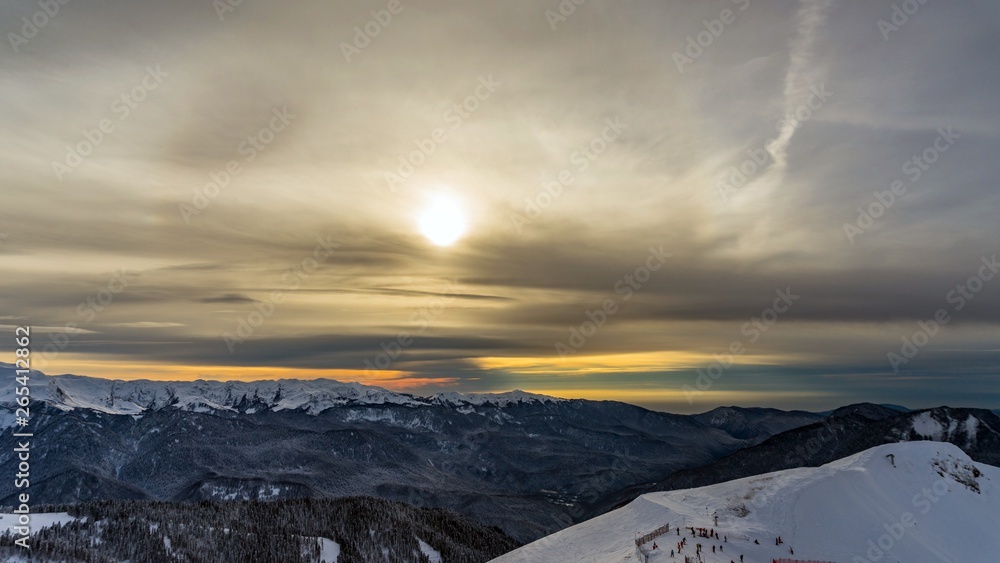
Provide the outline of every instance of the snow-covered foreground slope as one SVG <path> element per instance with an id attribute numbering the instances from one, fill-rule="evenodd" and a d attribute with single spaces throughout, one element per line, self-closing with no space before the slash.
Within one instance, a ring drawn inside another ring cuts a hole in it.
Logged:
<path id="1" fill-rule="evenodd" d="M 671 531 L 657 539 L 658 549 L 646 544 L 652 563 L 684 561 L 683 555 L 694 556 L 696 543 L 702 543 L 705 562 L 739 561 L 742 554 L 744 563 L 768 563 L 777 558 L 829 561 L 838 563 L 879 562 L 928 563 L 932 562 L 993 563 L 1000 560 L 1000 468 L 973 462 L 955 445 L 937 442 L 907 442 L 876 447 L 821 467 L 787 470 L 700 488 L 643 495 L 624 507 L 537 541 L 494 560 L 499 563 L 632 563 L 639 561 L 633 538 L 669 523 Z M 695 538 L 684 526 L 714 529 L 722 539 Z M 689 538 L 681 556 L 672 559 L 669 553 L 683 537 Z M 774 545 L 778 535 L 784 544 Z"/>

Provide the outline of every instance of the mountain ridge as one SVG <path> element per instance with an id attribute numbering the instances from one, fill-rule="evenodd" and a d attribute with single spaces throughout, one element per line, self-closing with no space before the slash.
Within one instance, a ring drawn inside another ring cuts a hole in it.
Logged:
<path id="1" fill-rule="evenodd" d="M 452 509 L 489 525 L 499 525 L 519 541 L 528 541 L 573 523 L 585 515 L 600 493 L 651 479 L 666 470 L 701 465 L 738 449 L 744 442 L 687 416 L 656 412 L 625 403 L 558 399 L 518 392 L 493 395 L 444 394 L 423 399 L 364 386 L 324 382 L 205 383 L 118 382 L 90 377 L 33 375 L 30 428 L 33 433 L 32 497 L 36 502 L 61 503 L 109 499 L 185 500 L 257 500 L 368 495 L 420 506 Z M 8 431 L 0 435 L 0 471 L 16 471 L 13 436 Z M 0 414 L 4 427 L 15 423 L 15 409 L 9 389 Z M 0 501 L 13 503 L 13 482 L 0 481 Z"/>
<path id="2" fill-rule="evenodd" d="M 799 467 L 815 467 L 878 445 L 901 442 L 927 440 L 952 443 L 961 448 L 977 462 L 1000 466 L 1000 417 L 987 409 L 940 407 L 903 412 L 868 403 L 842 407 L 820 421 L 773 435 L 758 444 L 753 444 L 699 467 L 681 469 L 654 483 L 650 483 L 616 492 L 598 503 L 592 516 L 620 506 L 639 495 L 654 491 L 674 490 L 705 486 L 774 471 Z"/>
<path id="3" fill-rule="evenodd" d="M 425 397 L 396 392 L 380 387 L 325 378 L 309 379 L 216 380 L 166 381 L 143 379 L 128 380 L 110 379 L 72 374 L 50 375 L 32 370 L 29 377 L 32 401 L 44 401 L 61 410 L 84 408 L 106 413 L 135 415 L 168 407 L 197 412 L 220 411 L 251 413 L 266 409 L 274 411 L 301 409 L 314 415 L 336 406 L 393 404 L 405 406 L 429 406 L 433 405 L 470 406 L 496 405 L 505 406 L 521 403 L 561 402 L 565 399 L 516 390 L 499 393 L 438 393 Z M 0 388 L 0 404 L 13 404 L 16 397 L 14 386 Z M 0 363 L 0 374 L 14 371 L 14 365 Z M 12 423 L 8 420 L 0 422 L 3 427 Z"/>
<path id="4" fill-rule="evenodd" d="M 669 532 L 642 545 L 651 563 L 670 562 L 695 553 L 695 542 L 702 544 L 704 553 L 724 548 L 719 557 L 751 563 L 768 563 L 778 558 L 869 563 L 876 561 L 961 561 L 965 563 L 990 563 L 1000 551 L 1000 536 L 994 534 L 996 511 L 1000 504 L 1000 467 L 975 462 L 954 444 L 924 441 L 879 445 L 817 467 L 787 469 L 702 487 L 642 495 L 621 508 L 536 541 L 492 560 L 496 563 L 570 562 L 613 563 L 636 559 L 635 533 L 644 534 L 669 523 Z M 716 530 L 721 538 L 695 537 L 688 526 Z M 667 554 L 683 537 L 691 541 L 672 559 Z"/>
<path id="5" fill-rule="evenodd" d="M 128 381 L 31 372 L 31 428 L 35 433 L 32 456 L 43 461 L 31 477 L 38 502 L 58 503 L 110 499 L 186 500 L 253 500 L 366 495 L 423 506 L 453 509 L 486 524 L 500 526 L 519 541 L 529 541 L 607 510 L 668 481 L 672 487 L 710 483 L 779 468 L 822 464 L 822 452 L 788 460 L 783 452 L 804 448 L 824 422 L 845 442 L 828 449 L 851 453 L 874 436 L 894 435 L 893 441 L 932 436 L 965 444 L 975 430 L 974 457 L 993 451 L 993 421 L 984 427 L 943 411 L 903 430 L 890 428 L 896 418 L 922 416 L 872 404 L 847 405 L 815 423 L 816 413 L 751 407 L 724 407 L 694 416 L 664 413 L 621 402 L 563 399 L 519 391 L 495 394 L 438 393 L 424 398 L 365 385 L 327 380 L 196 381 L 192 382 Z M 0 390 L 0 429 L 16 423 L 13 385 Z M 15 471 L 14 439 L 7 433 L 0 437 L 0 470 Z M 0 480 L 0 500 L 10 503 L 15 490 Z M 0 364 L 0 376 L 13 376 L 12 366 Z"/>

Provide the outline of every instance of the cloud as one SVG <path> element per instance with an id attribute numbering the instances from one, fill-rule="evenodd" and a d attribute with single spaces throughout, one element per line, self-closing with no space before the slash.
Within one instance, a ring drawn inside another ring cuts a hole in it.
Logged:
<path id="1" fill-rule="evenodd" d="M 116 326 L 132 328 L 159 328 L 176 327 L 187 326 L 183 323 L 167 322 L 145 321 L 135 321 L 137 322 L 116 323 L 112 326 Z"/>
<path id="2" fill-rule="evenodd" d="M 99 332 L 70 326 L 43 326 L 33 325 L 28 328 L 34 329 L 36 332 L 43 333 L 60 333 L 76 335 L 89 334 L 99 334 Z M 25 325 L 11 325 L 1 324 L 0 329 L 8 331 L 12 331 Z"/>
<path id="3" fill-rule="evenodd" d="M 813 59 L 813 51 L 826 19 L 826 13 L 833 0 L 800 0 L 800 5 L 796 15 L 796 31 L 790 46 L 789 63 L 785 76 L 783 90 L 784 102 L 783 106 L 785 119 L 778 132 L 778 136 L 766 147 L 774 159 L 774 169 L 780 174 L 787 165 L 787 149 L 792 137 L 801 124 L 795 117 L 796 110 L 807 102 L 810 94 L 809 86 L 818 86 L 823 82 L 824 74 Z"/>
<path id="4" fill-rule="evenodd" d="M 232 293 L 228 294 L 220 295 L 210 297 L 206 297 L 198 299 L 199 302 L 204 303 L 253 303 L 257 300 L 244 295 Z"/>
<path id="5" fill-rule="evenodd" d="M 800 385 L 827 397 L 842 390 L 861 397 L 863 385 L 827 388 L 817 371 L 875 374 L 886 370 L 885 353 L 946 302 L 948 291 L 967 280 L 1000 239 L 995 158 L 1000 148 L 992 55 L 995 51 L 997 6 L 925 7 L 886 43 L 875 22 L 891 12 L 885 1 L 855 5 L 801 0 L 793 13 L 778 4 L 754 3 L 679 76 L 669 56 L 720 12 L 703 2 L 586 4 L 554 34 L 536 2 L 455 3 L 432 0 L 408 6 L 349 64 L 339 50 L 370 17 L 370 7 L 355 1 L 291 6 L 245 3 L 222 22 L 203 3 L 110 1 L 63 12 L 19 53 L 3 51 L 0 223 L 9 236 L 0 247 L 0 301 L 10 321 L 52 328 L 79 325 L 61 359 L 100 359 L 106 366 L 142 363 L 355 370 L 405 330 L 416 337 L 392 368 L 421 382 L 449 380 L 455 389 L 545 388 L 545 375 L 516 373 L 509 366 L 556 364 L 553 345 L 609 298 L 622 308 L 588 343 L 584 353 L 602 358 L 614 375 L 578 374 L 593 389 L 676 383 L 688 375 L 654 366 L 649 358 L 718 354 L 770 303 L 775 289 L 790 287 L 803 298 L 755 348 L 753 360 L 779 363 L 721 384 L 742 390 Z M 934 344 L 952 349 L 996 350 L 1000 299 L 991 284 L 970 301 Z M 442 189 L 461 197 L 468 211 L 469 235 L 450 249 L 431 248 L 418 233 L 415 221 L 427 198 Z M 717 198 L 717 176 L 770 138 L 773 161 L 726 203 Z M 991 379 L 978 352 L 950 352 L 947 366 L 929 350 L 909 367 L 916 372 L 953 366 L 962 385 Z M 852 246 L 842 227 L 899 178 L 908 191 Z M 913 183 L 901 168 L 951 123 L 964 137 Z M 116 127 L 62 183 L 50 168 L 104 118 Z M 615 287 L 642 264 L 652 245 L 674 254 L 627 302 Z M 151 63 L 171 74 L 122 120 L 111 104 L 136 86 Z M 231 160 L 241 169 L 189 225 L 177 208 L 222 175 Z M 281 301 L 234 355 L 221 339 L 277 295 Z M 274 107 L 286 107 L 298 117 L 249 159 L 245 143 L 267 125 Z M 393 193 L 384 175 L 442 132 L 446 137 Z M 780 121 L 824 82 L 836 95 L 807 122 Z M 457 111 L 486 74 L 501 85 L 454 127 Z M 308 262 L 319 236 L 342 244 L 317 268 Z M 106 305 L 109 282 L 121 268 L 139 274 Z M 595 142 L 608 118 L 628 125 L 614 143 Z M 0 19 L 15 22 L 37 8 L 4 3 Z M 511 215 L 531 216 L 519 231 Z M 958 396 L 960 384 L 937 389 Z"/>

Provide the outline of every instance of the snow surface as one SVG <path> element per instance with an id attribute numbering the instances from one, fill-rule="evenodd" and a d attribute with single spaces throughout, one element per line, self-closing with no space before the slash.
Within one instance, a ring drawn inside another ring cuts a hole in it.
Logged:
<path id="1" fill-rule="evenodd" d="M 335 407 L 347 405 L 386 405 L 419 406 L 439 405 L 461 407 L 490 405 L 502 408 L 525 402 L 554 402 L 560 399 L 518 391 L 495 394 L 477 394 L 443 393 L 424 398 L 355 383 L 344 383 L 329 379 L 300 380 L 286 379 L 251 381 L 223 381 L 207 380 L 185 381 L 116 380 L 73 375 L 49 376 L 33 370 L 28 378 L 32 401 L 43 401 L 63 410 L 86 409 L 112 414 L 140 415 L 148 409 L 175 408 L 194 412 L 237 411 L 242 403 L 247 412 L 294 410 L 300 409 L 314 415 Z M 0 387 L 0 405 L 12 406 L 16 398 L 14 384 Z M 0 409 L 0 429 L 14 425 L 13 408 Z M 14 381 L 14 365 L 0 363 L 0 379 Z"/>
<path id="2" fill-rule="evenodd" d="M 64 512 L 59 513 L 34 513 L 30 515 L 30 522 L 29 526 L 31 533 L 35 533 L 42 529 L 58 524 L 65 524 L 76 520 L 76 518 Z M 4 513 L 0 515 L 0 534 L 7 532 L 14 533 L 13 528 L 18 525 L 18 519 L 19 515 L 8 513 Z"/>
<path id="3" fill-rule="evenodd" d="M 978 432 L 979 422 L 977 418 L 971 415 L 966 419 L 965 427 L 966 425 L 966 432 L 969 437 L 969 442 L 974 444 Z"/>
<path id="4" fill-rule="evenodd" d="M 933 419 L 930 412 L 925 412 L 918 415 L 913 419 L 912 426 L 914 431 L 919 435 L 926 438 L 931 439 L 941 440 L 944 434 L 944 428 L 941 423 Z"/>
<path id="5" fill-rule="evenodd" d="M 341 549 L 339 544 L 332 540 L 325 538 L 319 538 L 321 542 L 321 549 L 320 560 L 326 563 L 337 563 Z"/>
<path id="6" fill-rule="evenodd" d="M 431 563 L 442 563 L 442 557 L 440 553 L 424 541 L 417 538 L 421 552 L 422 553 L 427 556 Z"/>
<path id="7" fill-rule="evenodd" d="M 972 462 L 963 451 L 950 443 L 918 441 L 879 446 L 817 468 L 796 468 L 705 487 L 643 495 L 624 507 L 541 539 L 494 560 L 498 563 L 637 563 L 634 538 L 669 523 L 670 531 L 656 540 L 658 547 L 648 561 L 682 563 L 683 557 L 671 559 L 669 553 L 683 536 L 689 539 L 682 555 L 694 555 L 694 544 L 703 543 L 707 563 L 738 561 L 742 553 L 745 563 L 769 563 L 777 557 L 845 563 L 874 562 L 931 562 L 994 563 L 1000 559 L 1000 534 L 995 533 L 1000 519 L 1000 468 Z M 713 528 L 729 541 L 694 538 L 683 526 Z M 778 547 L 774 541 L 779 534 L 785 543 Z M 725 549 L 720 553 L 711 552 L 712 545 Z M 676 525 L 682 526 L 681 536 L 676 536 Z M 711 516 L 719 515 L 717 527 Z"/>

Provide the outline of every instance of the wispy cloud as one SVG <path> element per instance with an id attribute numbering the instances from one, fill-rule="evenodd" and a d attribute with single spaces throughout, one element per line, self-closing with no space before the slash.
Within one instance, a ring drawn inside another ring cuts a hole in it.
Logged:
<path id="1" fill-rule="evenodd" d="M 176 327 L 187 326 L 183 323 L 169 322 L 141 321 L 132 322 L 114 323 L 111 326 L 134 328 L 157 328 Z"/>
<path id="2" fill-rule="evenodd" d="M 823 28 L 828 10 L 833 0 L 800 0 L 800 5 L 796 15 L 796 31 L 790 45 L 789 63 L 784 77 L 783 98 L 784 120 L 777 137 L 766 147 L 774 159 L 773 169 L 779 179 L 787 164 L 787 151 L 790 141 L 801 124 L 795 116 L 796 109 L 804 105 L 809 100 L 811 86 L 818 86 L 824 80 L 824 71 L 814 62 L 814 48 Z"/>
<path id="3" fill-rule="evenodd" d="M 209 366 L 228 377 L 257 369 L 263 378 L 283 367 L 364 376 L 364 362 L 407 331 L 414 340 L 392 364 L 399 382 L 463 390 L 542 389 L 572 380 L 601 392 L 633 382 L 662 389 L 721 352 L 780 288 L 791 287 L 803 300 L 742 361 L 780 363 L 784 379 L 773 366 L 738 365 L 713 391 L 791 389 L 822 392 L 874 389 L 886 368 L 885 353 L 932 313 L 1000 239 L 995 155 L 1000 151 L 996 72 L 998 6 L 987 2 L 925 9 L 887 43 L 875 23 L 889 12 L 887 2 L 755 2 L 715 38 L 720 6 L 697 2 L 615 2 L 580 11 L 554 34 L 534 2 L 467 3 L 423 0 L 350 65 L 336 55 L 371 15 L 361 0 L 287 5 L 267 3 L 220 23 L 195 0 L 158 3 L 108 0 L 84 5 L 17 54 L 1 50 L 0 225 L 0 322 L 33 326 L 33 355 L 65 341 L 51 368 L 101 375 L 106 367 L 131 378 L 130 364 L 185 374 L 184 366 Z M 1000 294 L 984 289 L 929 346 L 971 351 L 921 353 L 910 366 L 928 372 L 966 374 L 928 396 L 975 392 L 977 401 L 1000 400 L 995 351 L 1000 343 Z M 926 149 L 936 127 L 951 124 L 964 135 L 960 146 L 938 159 L 857 245 L 844 244 L 842 225 L 905 174 L 900 166 Z M 416 226 L 427 197 L 446 187 L 464 202 L 469 236 L 448 249 L 426 245 Z M 562 360 L 552 348 L 608 299 L 620 300 L 621 308 L 586 345 L 588 359 Z M 110 107 L 155 62 L 171 77 L 123 121 Z M 103 117 L 116 126 L 63 184 L 45 169 L 96 131 Z M 665 245 L 675 256 L 626 303 L 615 283 L 634 275 L 652 245 Z M 227 184 L 197 221 L 185 225 L 177 209 L 211 179 Z M 713 177 L 736 157 L 746 179 L 727 205 L 719 205 Z M 301 118 L 272 141 L 246 145 L 283 105 Z M 681 75 L 672 71 L 670 54 L 689 39 L 711 46 Z M 243 320 L 254 321 L 253 344 L 231 356 L 220 336 Z M 413 158 L 426 160 L 395 194 L 385 188 L 384 173 Z M 835 96 L 812 118 L 798 121 L 793 115 L 824 82 Z M 812 376 L 816 364 L 837 372 L 873 374 L 851 388 Z M 319 269 L 307 261 L 321 233 L 343 243 Z M 487 103 L 470 95 L 488 73 L 504 84 Z M 629 127 L 613 144 L 594 136 L 616 115 Z M 18 22 L 34 4 L 0 3 L 0 21 Z M 111 271 L 140 272 L 117 294 Z M 530 214 L 532 227 L 519 235 L 510 214 Z M 456 280 L 463 293 L 445 302 L 445 280 Z M 240 163 L 242 172 L 224 182 L 228 161 Z M 0 337 L 0 357 L 9 352 L 14 340 Z"/>

